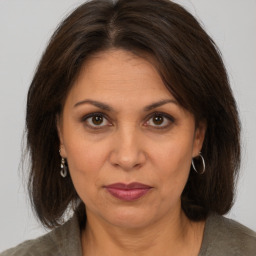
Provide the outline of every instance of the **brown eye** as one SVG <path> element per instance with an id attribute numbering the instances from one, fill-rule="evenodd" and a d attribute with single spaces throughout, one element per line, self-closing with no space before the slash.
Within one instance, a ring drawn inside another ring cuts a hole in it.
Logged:
<path id="1" fill-rule="evenodd" d="M 99 113 L 93 113 L 89 114 L 82 119 L 82 123 L 83 121 L 87 127 L 94 129 L 102 128 L 108 126 L 112 125 L 111 124 L 108 120 L 103 114 Z"/>
<path id="2" fill-rule="evenodd" d="M 95 125 L 97 125 L 97 126 L 102 124 L 103 122 L 103 117 L 101 116 L 96 116 L 92 117 L 92 118 L 91 122 Z"/>
<path id="3" fill-rule="evenodd" d="M 160 125 L 164 122 L 164 118 L 161 116 L 154 116 L 152 121 L 154 121 L 152 122 L 156 125 Z"/>
<path id="4" fill-rule="evenodd" d="M 162 113 L 164 114 L 158 113 L 156 113 L 150 117 L 146 123 L 146 125 L 157 129 L 163 128 L 167 128 L 173 124 L 174 123 L 174 119 L 173 117 L 168 115 L 169 114 Z"/>

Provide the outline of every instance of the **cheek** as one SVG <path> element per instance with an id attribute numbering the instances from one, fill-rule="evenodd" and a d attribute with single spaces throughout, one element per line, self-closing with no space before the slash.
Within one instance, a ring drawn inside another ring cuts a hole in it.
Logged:
<path id="1" fill-rule="evenodd" d="M 95 143 L 89 143 L 85 141 L 80 140 L 79 142 L 75 143 L 70 143 L 72 144 L 67 147 L 67 156 L 68 162 L 70 169 L 70 171 L 82 175 L 96 175 L 101 169 L 104 164 L 105 160 L 107 157 L 107 149 L 103 146 L 105 145 L 100 146 L 99 144 Z"/>
<path id="2" fill-rule="evenodd" d="M 101 185 L 99 178 L 101 171 L 102 170 L 107 157 L 107 145 L 98 142 L 92 141 L 86 137 L 84 131 L 81 129 L 77 129 L 70 127 L 66 126 L 64 143 L 69 169 L 70 174 L 74 185 L 76 190 L 80 197 L 84 202 L 89 202 L 90 197 L 94 192 L 92 189 Z"/>
<path id="3" fill-rule="evenodd" d="M 78 194 L 82 200 L 86 205 L 94 205 L 93 200 L 97 194 L 98 190 L 94 188 L 100 187 L 103 181 L 99 178 L 103 169 L 104 164 L 106 156 L 105 151 L 102 147 L 98 149 L 97 145 L 95 145 L 81 141 L 78 143 L 72 143 L 68 148 L 68 161 L 69 171 L 75 188 Z"/>
<path id="4" fill-rule="evenodd" d="M 155 167 L 158 171 L 158 178 L 160 179 L 159 183 L 162 184 L 162 190 L 164 194 L 181 194 L 185 185 L 187 181 L 190 169 L 192 156 L 192 152 L 193 138 L 190 136 L 183 136 L 179 137 L 173 138 L 168 138 L 165 143 L 163 143 L 158 147 L 153 150 L 151 154 Z"/>
<path id="5" fill-rule="evenodd" d="M 106 157 L 106 147 L 100 143 L 94 140 L 89 136 L 85 132 L 84 128 L 81 123 L 77 123 L 67 118 L 66 120 L 64 133 L 64 146 L 70 169 L 70 171 L 83 172 L 81 173 L 89 172 L 97 170 L 97 166 L 99 166 Z"/>

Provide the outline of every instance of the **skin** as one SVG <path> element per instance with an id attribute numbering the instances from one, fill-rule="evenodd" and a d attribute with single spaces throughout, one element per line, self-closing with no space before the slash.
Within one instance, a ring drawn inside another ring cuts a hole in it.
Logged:
<path id="1" fill-rule="evenodd" d="M 182 213 L 180 197 L 189 175 L 192 158 L 198 155 L 202 146 L 206 129 L 204 124 L 199 124 L 196 128 L 193 115 L 180 106 L 164 85 L 158 73 L 151 62 L 123 50 L 114 49 L 94 55 L 86 62 L 79 76 L 68 95 L 58 124 L 61 152 L 61 156 L 67 159 L 70 174 L 77 192 L 86 206 L 87 224 L 81 235 L 83 251 L 84 255 L 197 255 L 202 241 L 204 222 L 193 223 Z M 114 197 L 106 190 L 104 186 L 118 182 L 127 183 L 138 182 L 151 186 L 151 190 L 142 197 L 136 200 L 127 202 Z M 93 118 L 87 115 L 92 113 L 102 113 Z M 158 101 L 158 106 L 151 106 Z M 104 110 L 100 104 L 104 103 Z"/>

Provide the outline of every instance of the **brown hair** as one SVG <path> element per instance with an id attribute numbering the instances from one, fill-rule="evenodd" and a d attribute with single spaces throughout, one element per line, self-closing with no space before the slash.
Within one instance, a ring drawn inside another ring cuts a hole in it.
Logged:
<path id="1" fill-rule="evenodd" d="M 59 175 L 60 169 L 59 140 L 56 127 L 56 117 L 60 114 L 67 95 L 86 60 L 93 54 L 113 48 L 124 49 L 138 55 L 150 55 L 155 59 L 157 68 L 166 86 L 182 106 L 194 115 L 196 121 L 205 120 L 207 124 L 207 130 L 202 150 L 206 165 L 206 172 L 202 176 L 191 171 L 181 198 L 183 210 L 191 220 L 204 220 L 211 211 L 223 215 L 231 208 L 234 195 L 234 184 L 240 161 L 240 125 L 235 101 L 232 95 L 224 65 L 215 44 L 192 15 L 179 5 L 167 0 L 120 0 L 115 2 L 103 0 L 93 0 L 82 5 L 63 21 L 53 35 L 36 71 L 29 90 L 27 100 L 27 112 L 26 121 L 28 149 L 31 157 L 31 166 L 29 180 L 29 187 L 31 202 L 40 221 L 45 225 L 52 228 L 60 223 L 63 215 L 71 203 L 79 205 L 76 210 L 85 219 L 84 205 L 78 197 L 70 177 L 63 179 Z"/>

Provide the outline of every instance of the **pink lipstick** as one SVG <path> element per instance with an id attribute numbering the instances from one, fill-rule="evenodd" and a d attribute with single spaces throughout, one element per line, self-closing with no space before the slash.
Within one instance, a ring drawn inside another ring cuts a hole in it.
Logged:
<path id="1" fill-rule="evenodd" d="M 105 186 L 106 190 L 113 196 L 121 200 L 126 201 L 133 201 L 138 199 L 145 195 L 152 187 L 149 186 L 144 184 L 134 182 L 134 183 L 127 184 L 121 183 L 117 183 Z"/>

